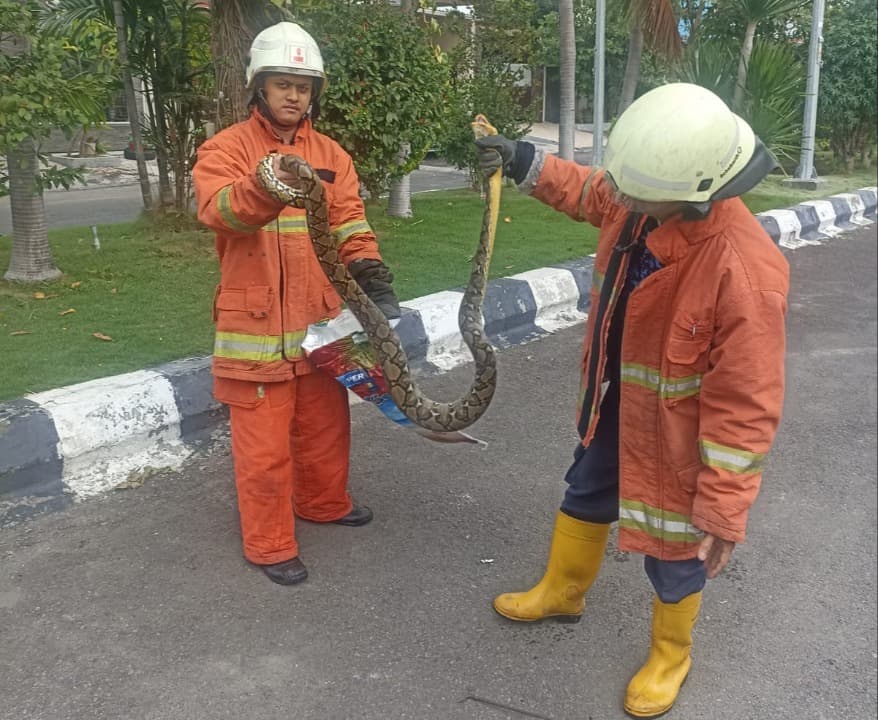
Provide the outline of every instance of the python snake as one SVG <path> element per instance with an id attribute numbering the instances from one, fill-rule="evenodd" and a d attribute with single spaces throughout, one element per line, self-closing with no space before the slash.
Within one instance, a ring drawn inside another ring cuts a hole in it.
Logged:
<path id="1" fill-rule="evenodd" d="M 453 402 L 439 402 L 425 397 L 413 380 L 407 356 L 400 339 L 383 314 L 354 280 L 343 263 L 330 228 L 323 186 L 315 172 L 302 158 L 287 154 L 280 155 L 280 168 L 296 177 L 291 183 L 280 182 L 274 171 L 272 152 L 259 163 L 256 177 L 272 197 L 293 207 L 305 210 L 310 239 L 323 272 L 364 328 L 385 377 L 391 397 L 406 417 L 420 427 L 437 432 L 454 432 L 470 426 L 485 413 L 494 395 L 497 379 L 495 350 L 485 336 L 482 311 L 499 210 L 502 173 L 499 169 L 489 178 L 481 232 L 468 283 L 464 291 L 458 314 L 458 325 L 463 339 L 475 361 L 475 377 L 467 393 Z M 497 132 L 481 114 L 471 123 L 477 138 Z"/>

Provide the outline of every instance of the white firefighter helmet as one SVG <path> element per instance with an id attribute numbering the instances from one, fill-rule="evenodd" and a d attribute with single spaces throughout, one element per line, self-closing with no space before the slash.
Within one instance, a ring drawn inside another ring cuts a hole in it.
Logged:
<path id="1" fill-rule="evenodd" d="M 703 87 L 686 83 L 671 83 L 647 92 L 625 110 L 612 128 L 605 152 L 604 167 L 621 193 L 633 199 L 649 202 L 685 202 L 698 204 L 742 194 L 758 184 L 778 163 L 744 120 L 734 114 L 718 96 Z"/>
<path id="2" fill-rule="evenodd" d="M 269 27 L 259 33 L 252 42 L 246 76 L 246 87 L 252 90 L 258 73 L 283 73 L 314 77 L 314 97 L 319 98 L 324 88 L 326 79 L 321 52 L 313 37 L 298 24 L 284 21 Z"/>

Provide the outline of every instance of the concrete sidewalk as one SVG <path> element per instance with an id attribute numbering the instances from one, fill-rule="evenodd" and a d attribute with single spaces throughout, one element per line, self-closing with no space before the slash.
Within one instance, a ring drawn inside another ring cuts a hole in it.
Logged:
<path id="1" fill-rule="evenodd" d="M 548 145 L 553 147 L 552 152 L 557 152 L 559 141 L 559 125 L 555 123 L 534 123 L 529 132 L 523 139 L 542 146 Z M 590 151 L 593 147 L 594 138 L 593 133 L 584 126 L 577 125 L 574 132 L 574 151 L 579 152 Z"/>
<path id="2" fill-rule="evenodd" d="M 97 495 L 159 469 L 179 467 L 204 440 L 221 427 L 227 412 L 213 400 L 209 357 L 200 357 L 30 395 L 0 405 L 0 526 Z M 588 309 L 592 259 L 585 258 L 565 265 L 538 269 L 490 282 L 484 305 L 485 332 L 498 348 L 530 341 L 584 320 Z M 841 232 L 875 221 L 878 188 L 872 187 L 757 215 L 769 235 L 786 251 L 817 244 Z M 397 330 L 415 367 L 423 374 L 441 373 L 471 360 L 455 324 L 461 291 L 446 291 L 408 301 Z"/>

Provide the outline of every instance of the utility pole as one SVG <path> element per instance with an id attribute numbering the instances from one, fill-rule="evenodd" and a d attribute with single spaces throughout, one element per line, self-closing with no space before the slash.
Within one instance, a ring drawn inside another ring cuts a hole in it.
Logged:
<path id="1" fill-rule="evenodd" d="M 596 166 L 602 164 L 603 150 L 604 116 L 604 96 L 605 60 L 605 34 L 606 0 L 596 0 L 596 24 L 595 37 L 594 80 L 593 148 L 591 165 Z"/>
<path id="2" fill-rule="evenodd" d="M 576 108 L 575 73 L 576 55 L 573 0 L 559 1 L 560 49 L 560 79 L 561 83 L 560 92 L 559 145 L 558 155 L 564 160 L 574 160 Z"/>
<path id="3" fill-rule="evenodd" d="M 800 188 L 817 190 L 824 181 L 817 176 L 814 166 L 814 157 L 817 111 L 819 91 L 819 74 L 822 57 L 824 0 L 813 0 L 811 34 L 809 48 L 805 106 L 804 111 L 800 159 L 795 178 L 786 179 L 782 184 Z"/>

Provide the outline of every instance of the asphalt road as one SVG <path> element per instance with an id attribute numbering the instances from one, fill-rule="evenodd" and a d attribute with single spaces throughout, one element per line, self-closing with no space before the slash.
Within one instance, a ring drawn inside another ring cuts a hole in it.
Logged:
<path id="1" fill-rule="evenodd" d="M 51 229 L 74 226 L 100 225 L 134 221 L 142 211 L 142 198 L 139 184 L 114 185 L 71 189 L 67 191 L 49 191 L 44 193 L 47 221 L 47 226 Z M 467 173 L 436 163 L 425 163 L 411 175 L 411 192 L 426 192 L 434 190 L 466 187 L 468 182 Z M 9 197 L 0 198 L 0 234 L 12 234 L 12 224 Z"/>
<path id="2" fill-rule="evenodd" d="M 406 720 L 622 719 L 621 701 L 627 681 L 646 657 L 651 590 L 638 557 L 617 552 L 614 539 L 580 625 L 515 625 L 493 614 L 489 601 L 498 592 L 524 588 L 540 576 L 575 437 L 573 420 L 581 326 L 499 353 L 500 389 L 487 415 L 471 431 L 489 443 L 485 450 L 434 444 L 393 426 L 369 406 L 355 406 L 353 493 L 377 513 L 373 524 L 359 529 L 301 523 L 298 536 L 311 576 L 304 585 L 286 589 L 271 583 L 241 559 L 230 457 L 224 437 L 183 471 L 0 532 L 0 716 L 5 720 L 166 720 Z M 676 720 L 873 720 L 876 715 L 876 306 L 876 225 L 820 245 L 791 252 L 792 288 L 788 326 L 788 389 L 784 420 L 751 521 L 748 542 L 739 547 L 725 573 L 709 583 L 695 637 L 693 670 L 670 717 Z M 424 382 L 431 397 L 450 398 L 467 386 L 471 369 L 466 367 Z"/>

